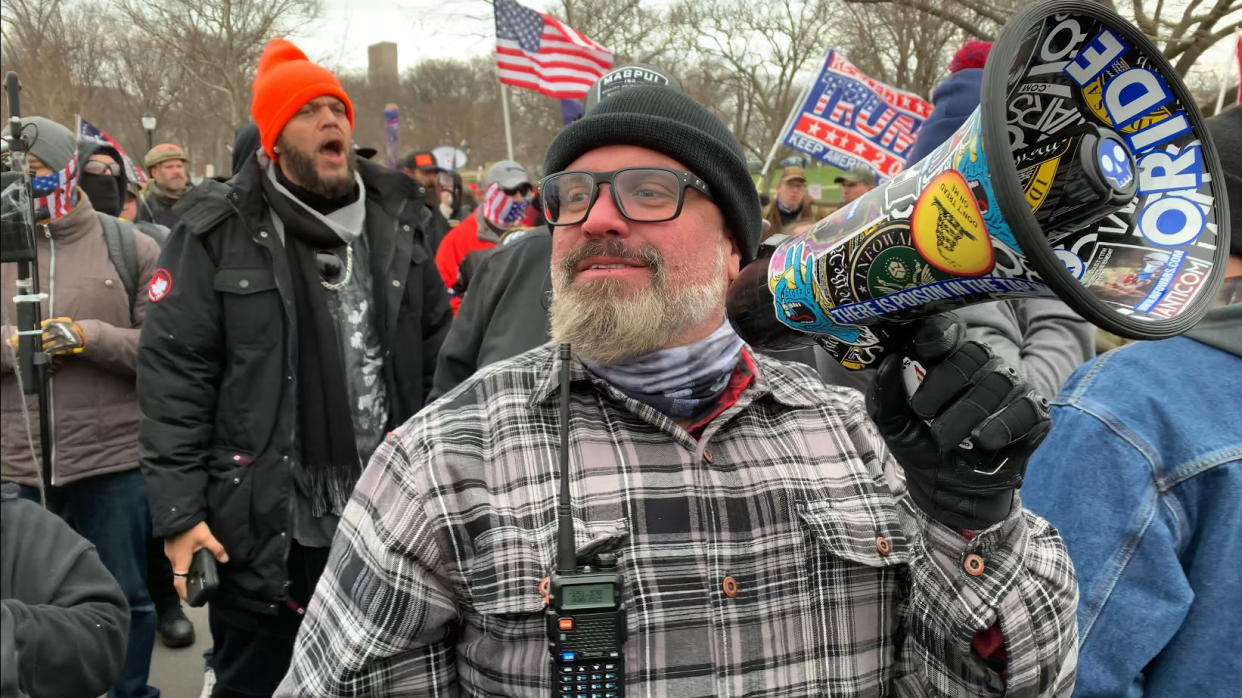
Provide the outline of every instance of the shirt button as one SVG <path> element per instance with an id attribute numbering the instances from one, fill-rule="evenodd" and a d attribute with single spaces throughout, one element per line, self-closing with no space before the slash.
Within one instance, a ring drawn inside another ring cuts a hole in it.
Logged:
<path id="1" fill-rule="evenodd" d="M 889 555 L 891 551 L 891 544 L 888 538 L 883 536 L 881 536 L 876 538 L 875 545 L 877 551 L 880 555 L 885 556 Z"/>
<path id="2" fill-rule="evenodd" d="M 104 283 L 106 287 L 111 287 L 114 285 L 113 280 L 109 279 L 105 279 Z"/>
<path id="3" fill-rule="evenodd" d="M 392 286 L 396 287 L 400 287 L 401 283 L 399 280 L 393 280 L 392 282 Z"/>
<path id="4" fill-rule="evenodd" d="M 985 563 L 982 557 L 976 554 L 970 554 L 965 559 L 964 564 L 964 568 L 967 573 L 973 576 L 979 576 L 983 574 L 985 567 Z"/>
<path id="5" fill-rule="evenodd" d="M 402 229 L 405 232 L 409 232 L 410 230 L 410 226 L 408 225 L 404 225 L 403 224 Z"/>
<path id="6" fill-rule="evenodd" d="M 714 457 L 709 449 L 704 449 L 703 454 L 703 460 L 709 464 L 714 464 Z"/>
<path id="7" fill-rule="evenodd" d="M 268 237 L 268 233 L 264 230 L 259 232 L 259 236 L 262 238 L 266 238 Z"/>
<path id="8" fill-rule="evenodd" d="M 736 596 L 738 592 L 738 583 L 732 576 L 726 576 L 722 581 L 722 588 L 726 596 L 731 598 Z"/>
<path id="9" fill-rule="evenodd" d="M 250 287 L 250 283 L 247 279 L 243 279 L 239 281 L 239 287 L 244 289 Z"/>

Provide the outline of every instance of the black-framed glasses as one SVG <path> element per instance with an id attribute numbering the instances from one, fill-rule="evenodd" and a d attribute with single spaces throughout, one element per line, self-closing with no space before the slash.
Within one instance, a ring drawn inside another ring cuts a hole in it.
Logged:
<path id="1" fill-rule="evenodd" d="M 122 167 L 119 163 L 111 162 L 105 162 L 97 160 L 89 160 L 83 164 L 83 171 L 85 174 L 98 175 L 107 175 L 117 177 L 121 176 Z"/>
<path id="2" fill-rule="evenodd" d="M 543 213 L 550 226 L 561 226 L 577 224 L 585 220 L 598 197 L 599 185 L 607 182 L 610 186 L 611 198 L 620 213 L 629 220 L 640 222 L 659 222 L 671 220 L 680 215 L 684 202 L 686 188 L 692 188 L 710 199 L 711 194 L 706 182 L 691 172 L 659 167 L 632 167 L 609 172 L 568 171 L 546 176 L 540 183 Z"/>

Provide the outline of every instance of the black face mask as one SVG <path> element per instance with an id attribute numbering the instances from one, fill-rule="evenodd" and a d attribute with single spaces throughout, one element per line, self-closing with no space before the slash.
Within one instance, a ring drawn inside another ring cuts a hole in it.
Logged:
<path id="1" fill-rule="evenodd" d="M 123 195 L 124 183 L 119 177 L 108 175 L 97 175 L 82 173 L 79 177 L 78 184 L 87 195 L 95 210 L 113 216 L 119 215 L 124 203 Z"/>

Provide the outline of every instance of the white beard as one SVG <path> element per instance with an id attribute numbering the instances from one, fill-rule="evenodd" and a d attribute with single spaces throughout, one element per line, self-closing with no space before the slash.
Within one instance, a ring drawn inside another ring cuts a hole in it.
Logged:
<path id="1" fill-rule="evenodd" d="M 550 331 L 553 341 L 571 344 L 576 353 L 597 363 L 612 364 L 675 345 L 674 339 L 688 328 L 702 324 L 715 313 L 718 324 L 728 283 L 725 271 L 725 249 L 718 245 L 714 268 L 707 281 L 672 287 L 661 270 L 656 272 L 648 286 L 632 292 L 623 281 L 606 279 L 570 284 L 563 270 L 554 265 L 552 271 L 554 293 L 550 309 Z"/>

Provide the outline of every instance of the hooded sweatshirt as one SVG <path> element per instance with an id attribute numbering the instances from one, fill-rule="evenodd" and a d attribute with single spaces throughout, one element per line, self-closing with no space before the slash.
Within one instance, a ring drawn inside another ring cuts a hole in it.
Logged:
<path id="1" fill-rule="evenodd" d="M 1185 333 L 1186 336 L 1201 343 L 1242 358 L 1242 302 L 1214 309 L 1207 314 L 1195 327 Z"/>

